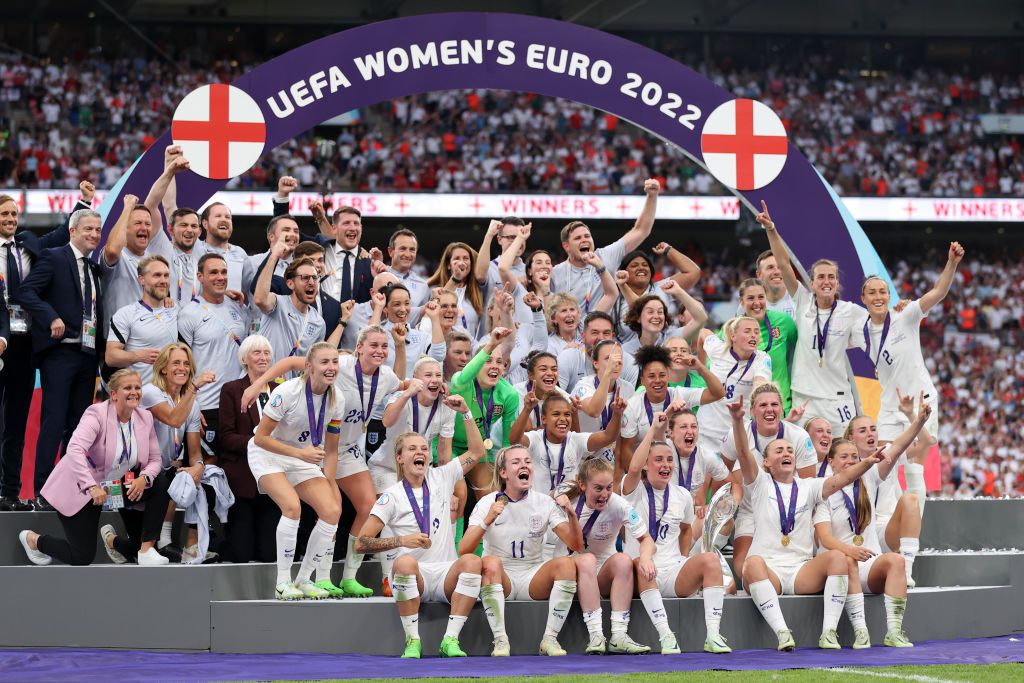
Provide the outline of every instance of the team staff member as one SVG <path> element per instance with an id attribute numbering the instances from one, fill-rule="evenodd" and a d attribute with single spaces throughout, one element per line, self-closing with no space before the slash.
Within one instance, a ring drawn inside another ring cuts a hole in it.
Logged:
<path id="1" fill-rule="evenodd" d="M 572 395 L 579 403 L 578 418 L 581 432 L 597 432 L 607 428 L 612 418 L 612 407 L 617 399 L 621 398 L 628 403 L 635 393 L 635 388 L 620 377 L 623 366 L 623 358 L 621 346 L 616 340 L 600 340 L 594 347 L 590 355 L 594 365 L 595 374 L 586 376 L 576 385 Z M 595 453 L 613 465 L 615 461 L 614 447 L 609 447 Z"/>
<path id="2" fill-rule="evenodd" d="M 767 287 L 764 282 L 756 279 L 747 279 L 740 283 L 738 291 L 743 314 L 759 322 L 761 331 L 758 349 L 768 354 L 772 363 L 772 381 L 779 387 L 783 400 L 783 407 L 787 414 L 792 407 L 790 369 L 790 360 L 797 344 L 797 332 L 796 325 L 790 315 L 768 308 Z"/>
<path id="3" fill-rule="evenodd" d="M 314 263 L 309 259 L 292 262 L 285 271 L 285 281 L 291 292 L 289 296 L 280 296 L 269 290 L 276 260 L 286 247 L 283 241 L 279 241 L 273 247 L 268 261 L 257 282 L 254 295 L 254 303 L 263 315 L 260 326 L 260 332 L 269 339 L 277 355 L 276 360 L 291 357 L 302 358 L 313 344 L 324 339 L 327 334 L 324 320 L 317 309 L 311 305 L 318 299 L 319 279 Z"/>
<path id="4" fill-rule="evenodd" d="M 142 258 L 138 263 L 138 280 L 142 287 L 143 293 L 140 300 L 127 305 L 115 313 L 111 321 L 110 330 L 114 338 L 107 341 L 105 357 L 106 365 L 113 369 L 131 367 L 141 376 L 145 384 L 152 379 L 152 366 L 163 347 L 177 340 L 177 324 L 178 308 L 165 306 L 169 291 L 169 268 L 167 260 L 163 256 L 151 255 Z"/>
<path id="5" fill-rule="evenodd" d="M 573 347 L 567 348 L 558 354 L 559 384 L 564 391 L 572 394 L 576 386 L 593 369 L 591 355 L 596 345 L 603 340 L 615 340 L 614 321 L 606 312 L 594 311 L 585 316 L 583 323 L 582 347 Z M 638 374 L 637 368 L 632 355 L 622 354 L 623 366 L 619 377 L 627 383 L 635 386 Z"/>
<path id="6" fill-rule="evenodd" d="M 44 250 L 17 292 L 16 303 L 22 305 L 33 321 L 31 331 L 34 357 L 40 372 L 42 391 L 41 423 L 36 448 L 34 487 L 37 496 L 36 507 L 50 509 L 39 493 L 53 468 L 58 446 L 66 453 L 71 436 L 85 410 L 93 402 L 96 372 L 105 347 L 102 281 L 98 269 L 89 257 L 99 243 L 102 227 L 100 214 L 87 208 L 73 213 L 70 220 L 70 244 Z M 125 196 L 124 220 L 134 206 L 136 197 Z"/>
<path id="7" fill-rule="evenodd" d="M 208 253 L 199 258 L 197 278 L 200 287 L 197 298 L 185 304 L 178 316 L 178 338 L 191 348 L 197 367 L 212 372 L 216 379 L 200 388 L 197 400 L 205 425 L 201 433 L 204 451 L 209 456 L 219 455 L 220 451 L 218 438 L 219 426 L 219 403 L 222 386 L 246 374 L 239 360 L 239 350 L 246 336 L 247 311 L 236 301 L 226 296 L 228 273 L 227 263 L 220 254 Z"/>
<path id="8" fill-rule="evenodd" d="M 31 501 L 22 501 L 18 498 L 21 487 L 21 468 L 26 427 L 34 384 L 36 366 L 33 360 L 29 321 L 24 310 L 16 300 L 21 284 L 29 275 L 42 250 L 68 244 L 70 214 L 60 226 L 40 238 L 28 230 L 19 231 L 19 203 L 10 195 L 0 194 L 0 294 L 4 299 L 0 315 L 6 322 L 0 345 L 3 367 L 0 371 L 0 413 L 4 427 L 0 447 L 0 511 L 27 511 L 33 508 Z M 72 210 L 90 209 L 96 189 L 86 180 L 79 184 L 83 196 Z"/>

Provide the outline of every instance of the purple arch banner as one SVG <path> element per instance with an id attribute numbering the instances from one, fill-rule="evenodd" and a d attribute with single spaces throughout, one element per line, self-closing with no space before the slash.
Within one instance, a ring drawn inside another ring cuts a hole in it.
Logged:
<path id="1" fill-rule="evenodd" d="M 258 105 L 266 123 L 266 151 L 339 114 L 398 97 L 436 90 L 479 88 L 528 92 L 569 99 L 612 113 L 672 143 L 706 169 L 701 152 L 701 132 L 709 114 L 734 96 L 697 72 L 657 52 L 611 34 L 570 23 L 524 15 L 492 13 L 444 13 L 389 20 L 343 31 L 304 45 L 267 62 L 238 78 L 232 85 L 248 93 Z M 865 274 L 885 274 L 885 270 L 862 230 L 812 164 L 791 143 L 780 174 L 763 188 L 735 193 L 750 211 L 766 200 L 781 232 L 797 259 L 805 265 L 825 256 L 841 263 L 844 290 L 856 293 Z M 127 192 L 143 198 L 162 171 L 164 148 L 172 142 L 168 130 L 142 155 L 104 202 L 105 235 L 117 218 L 120 199 Z M 177 176 L 177 197 L 180 206 L 201 207 L 226 183 L 187 172 Z M 870 377 L 869 366 L 857 355 L 850 357 L 859 376 Z"/>

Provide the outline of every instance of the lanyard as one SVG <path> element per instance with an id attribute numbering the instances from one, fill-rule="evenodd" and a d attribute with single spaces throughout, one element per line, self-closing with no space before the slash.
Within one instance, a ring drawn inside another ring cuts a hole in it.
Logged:
<path id="1" fill-rule="evenodd" d="M 212 317 L 216 320 L 227 333 L 237 346 L 241 346 L 242 341 L 241 340 L 236 333 L 235 333 L 211 310 L 207 304 L 202 304 L 201 307 L 203 311 L 211 313 Z"/>
<path id="2" fill-rule="evenodd" d="M 678 469 L 678 473 L 679 485 L 688 491 L 692 490 L 691 489 L 693 472 L 698 452 L 698 448 L 696 445 L 695 447 L 690 455 L 685 480 L 684 480 L 681 465 Z"/>
<path id="3" fill-rule="evenodd" d="M 484 424 L 484 431 L 485 439 L 490 436 L 493 421 L 495 405 L 494 395 L 496 390 L 493 387 L 487 402 L 487 407 L 485 412 L 484 404 L 483 391 L 478 381 L 474 379 L 474 385 L 477 403 L 479 407 L 482 420 Z"/>
<path id="4" fill-rule="evenodd" d="M 325 412 L 327 402 L 327 394 L 325 393 L 322 398 L 318 417 L 315 417 L 315 411 L 313 399 L 313 394 L 311 386 L 311 381 L 307 379 L 305 390 L 305 394 L 310 433 L 310 439 L 314 447 L 319 447 L 323 440 L 323 435 Z"/>
<path id="5" fill-rule="evenodd" d="M 795 513 L 798 494 L 798 486 L 795 479 L 792 482 L 788 514 L 783 505 L 782 498 L 782 494 L 777 482 L 773 480 L 773 484 L 776 490 L 777 502 L 780 519 L 780 524 L 782 535 L 784 539 L 784 545 L 788 545 L 788 537 L 795 527 Z"/>
<path id="6" fill-rule="evenodd" d="M 430 522 L 429 518 L 430 510 L 430 493 L 425 477 L 422 486 L 422 493 L 423 503 L 422 510 L 417 504 L 413 490 L 407 479 L 403 479 L 403 487 L 408 498 L 413 513 L 420 531 L 425 534 L 430 535 Z"/>
<path id="7" fill-rule="evenodd" d="M 184 281 L 182 263 L 186 261 L 191 264 L 192 275 L 190 300 L 196 300 L 197 267 L 196 261 L 191 254 L 180 253 L 177 257 L 179 274 L 177 282 L 178 290 L 178 301 L 182 301 L 183 285 Z"/>
<path id="8" fill-rule="evenodd" d="M 601 419 L 601 428 L 602 430 L 606 429 L 610 421 L 612 414 L 612 405 L 617 397 L 618 386 L 617 381 L 613 384 L 611 392 L 609 394 L 607 405 L 602 408 Z M 594 380 L 595 391 L 598 387 L 601 380 L 595 375 Z M 653 419 L 653 414 L 649 414 L 649 421 Z"/>
<path id="9" fill-rule="evenodd" d="M 588 539 L 589 534 L 593 527 L 600 513 L 598 510 L 593 510 L 588 520 L 582 529 L 582 534 L 584 541 L 584 547 L 586 550 L 589 546 Z M 578 499 L 575 509 L 577 519 L 581 519 L 584 504 L 585 502 L 585 494 L 581 492 Z"/>
<path id="10" fill-rule="evenodd" d="M 841 489 L 840 491 L 842 494 L 846 508 L 848 512 L 850 528 L 856 536 L 860 536 L 862 531 L 857 521 L 858 517 L 856 507 L 853 500 L 846 494 L 845 490 Z M 860 485 L 860 479 L 854 481 L 853 486 L 853 494 L 855 500 L 859 497 Z"/>
<path id="11" fill-rule="evenodd" d="M 469 333 L 469 326 L 465 315 L 463 306 L 466 288 L 462 287 L 456 289 L 458 310 L 462 323 L 464 329 Z"/>
<path id="12" fill-rule="evenodd" d="M 289 357 L 296 355 L 300 346 L 301 340 L 303 338 L 308 318 L 313 307 L 308 305 L 306 311 L 299 329 L 297 337 L 293 343 L 292 348 L 289 353 Z"/>
<path id="13" fill-rule="evenodd" d="M 815 313 L 817 348 L 819 359 L 819 367 L 823 367 L 825 346 L 827 341 L 828 331 L 832 317 L 837 307 L 838 300 L 834 300 L 827 318 L 823 329 L 820 324 L 819 309 L 815 303 Z"/>
<path id="14" fill-rule="evenodd" d="M 414 399 L 414 403 L 412 407 L 412 415 L 413 431 L 421 434 L 425 436 L 429 430 L 431 422 L 434 417 L 439 405 L 440 398 L 435 399 L 433 403 L 425 425 L 421 433 L 419 426 L 419 415 L 420 405 L 418 399 Z"/>
<path id="15" fill-rule="evenodd" d="M 666 485 L 663 496 L 663 508 L 661 518 L 656 518 L 656 513 L 655 496 L 653 488 L 649 481 L 643 481 L 648 496 L 649 518 L 649 523 L 648 527 L 651 538 L 657 542 L 661 520 L 667 512 L 670 490 L 670 486 Z"/>
<path id="16" fill-rule="evenodd" d="M 750 424 L 755 450 L 759 452 L 761 451 L 759 444 L 759 435 L 756 426 L 756 420 L 752 420 Z M 780 439 L 784 437 L 785 431 L 785 424 L 781 421 L 780 422 L 776 439 Z"/>
<path id="17" fill-rule="evenodd" d="M 724 384 L 728 384 L 732 375 L 738 368 L 741 360 L 737 354 L 731 348 L 729 352 L 736 362 L 727 375 Z M 749 370 L 756 357 L 756 352 L 752 352 L 741 374 L 735 384 L 739 384 L 743 379 Z"/>
<path id="18" fill-rule="evenodd" d="M 561 444 L 558 463 L 557 474 L 552 474 L 551 457 L 548 447 L 548 441 L 546 429 L 542 435 L 542 441 L 547 459 L 547 465 L 551 484 L 550 489 L 554 490 L 557 485 L 562 483 L 564 476 L 563 474 L 565 461 L 565 454 L 568 441 L 568 435 L 563 440 Z"/>
<path id="19" fill-rule="evenodd" d="M 364 395 L 363 374 L 360 362 L 357 360 L 355 366 L 355 378 L 360 399 L 360 405 L 362 412 L 363 431 L 366 431 L 366 424 L 374 407 L 374 403 L 377 390 L 380 372 L 379 367 L 375 370 L 372 376 L 368 405 L 363 405 Z"/>
<path id="20" fill-rule="evenodd" d="M 875 370 L 875 376 L 878 377 L 877 368 L 890 328 L 891 317 L 887 311 L 882 328 L 878 347 L 878 351 L 873 359 L 871 356 L 871 337 L 869 329 L 870 318 L 864 323 L 863 332 L 865 343 L 865 351 Z"/>
<path id="21" fill-rule="evenodd" d="M 121 437 L 122 447 L 122 451 L 118 463 L 118 465 L 130 462 L 132 450 L 132 437 L 133 429 L 132 420 L 130 417 L 128 424 L 128 435 L 126 438 L 124 429 L 121 423 L 119 423 L 119 432 Z"/>

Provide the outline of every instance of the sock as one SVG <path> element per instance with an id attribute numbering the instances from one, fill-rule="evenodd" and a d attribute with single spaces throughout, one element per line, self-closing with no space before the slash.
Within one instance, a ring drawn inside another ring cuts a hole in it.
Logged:
<path id="1" fill-rule="evenodd" d="M 749 586 L 750 595 L 770 627 L 777 633 L 788 628 L 780 607 L 777 592 L 769 579 L 755 582 Z"/>
<path id="2" fill-rule="evenodd" d="M 551 593 L 549 597 L 549 610 L 544 635 L 548 636 L 557 637 L 563 626 L 577 589 L 577 581 L 569 580 L 557 580 L 553 582 Z"/>
<path id="3" fill-rule="evenodd" d="M 848 588 L 848 577 L 844 575 L 829 575 L 826 580 L 824 588 L 824 608 L 823 631 L 836 630 L 846 601 Z"/>
<path id="4" fill-rule="evenodd" d="M 172 522 L 162 522 L 159 539 L 157 543 L 158 549 L 161 549 L 172 543 Z"/>
<path id="5" fill-rule="evenodd" d="M 895 597 L 885 594 L 884 597 L 884 602 L 886 614 L 887 630 L 902 629 L 903 618 L 906 608 L 907 602 L 907 598 L 903 597 Z"/>
<path id="6" fill-rule="evenodd" d="M 400 617 L 407 641 L 410 640 L 419 640 L 418 621 L 418 614 Z"/>
<path id="7" fill-rule="evenodd" d="M 640 595 L 641 600 L 650 618 L 658 633 L 659 637 L 671 633 L 662 597 L 659 590 L 655 588 L 644 590 Z M 612 631 L 615 633 L 615 616 L 616 612 L 613 611 Z"/>
<path id="8" fill-rule="evenodd" d="M 720 623 L 722 618 L 724 601 L 725 590 L 724 586 L 709 586 L 703 588 L 703 599 L 706 627 L 708 636 L 717 636 L 720 632 Z"/>
<path id="9" fill-rule="evenodd" d="M 276 529 L 277 569 L 277 584 L 291 580 L 291 569 L 294 558 L 299 521 L 281 516 Z"/>
<path id="10" fill-rule="evenodd" d="M 461 631 L 467 620 L 466 616 L 449 615 L 447 627 L 444 636 L 445 638 L 450 637 L 458 638 Z"/>
<path id="11" fill-rule="evenodd" d="M 480 590 L 480 597 L 490 628 L 495 639 L 507 638 L 504 619 L 505 598 L 501 582 L 482 586 Z"/>
<path id="12" fill-rule="evenodd" d="M 334 558 L 334 553 L 336 540 L 333 536 L 324 551 L 320 561 L 316 567 L 316 581 L 331 581 L 331 575 Z M 388 566 L 388 571 L 385 575 L 391 572 Z"/>
<path id="13" fill-rule="evenodd" d="M 603 637 L 602 609 L 600 606 L 596 609 L 588 612 L 586 611 L 583 612 L 583 618 L 589 634 L 591 637 L 598 636 Z"/>
<path id="14" fill-rule="evenodd" d="M 627 633 L 630 616 L 629 610 L 621 611 L 613 610 L 610 612 L 611 632 L 611 637 L 614 638 L 617 636 L 625 636 Z"/>
<path id="15" fill-rule="evenodd" d="M 923 519 L 923 512 L 925 504 L 927 492 L 924 476 L 924 466 L 921 464 L 909 462 L 904 466 L 904 470 L 907 487 L 907 492 L 915 493 L 918 497 L 919 509 Z"/>
<path id="16" fill-rule="evenodd" d="M 337 529 L 337 525 L 327 523 L 319 519 L 310 534 L 307 544 L 307 549 L 295 579 L 296 584 L 309 579 L 315 569 L 318 569 L 326 551 L 331 545 Z"/>
<path id="17" fill-rule="evenodd" d="M 913 564 L 920 546 L 918 538 L 910 537 L 901 537 L 900 542 L 899 551 L 905 561 L 905 570 L 907 582 L 911 582 Z"/>
<path id="18" fill-rule="evenodd" d="M 848 594 L 845 605 L 845 610 L 852 627 L 856 630 L 867 628 L 866 623 L 864 609 L 864 594 L 862 592 L 854 594 Z"/>
<path id="19" fill-rule="evenodd" d="M 355 580 L 357 572 L 363 562 L 364 555 L 356 552 L 355 548 L 356 540 L 355 536 L 348 534 L 348 540 L 347 553 L 345 559 L 343 574 L 343 580 Z"/>

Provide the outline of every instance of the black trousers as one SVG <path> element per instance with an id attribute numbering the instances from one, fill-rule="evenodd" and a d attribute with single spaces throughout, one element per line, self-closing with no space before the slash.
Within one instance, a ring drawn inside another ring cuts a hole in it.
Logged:
<path id="1" fill-rule="evenodd" d="M 52 471 L 55 463 L 58 447 L 65 453 L 69 441 L 85 410 L 92 402 L 94 397 L 97 371 L 97 360 L 94 353 L 84 351 L 80 345 L 61 343 L 37 356 L 41 376 L 42 398 L 40 429 L 36 450 L 34 489 L 38 494 Z"/>
<path id="2" fill-rule="evenodd" d="M 276 562 L 276 528 L 281 515 L 280 510 L 270 497 L 262 494 L 249 498 L 237 497 L 229 512 L 229 520 L 226 526 L 225 538 L 218 548 L 222 560 L 235 563 L 260 562 Z"/>
<path id="3" fill-rule="evenodd" d="M 73 515 L 67 516 L 57 513 L 65 534 L 65 539 L 43 534 L 38 538 L 38 550 L 69 565 L 82 566 L 91 564 L 95 559 L 97 536 L 102 508 L 89 502 Z M 143 511 L 122 508 L 119 512 L 128 534 L 127 538 L 119 536 L 114 540 L 114 548 L 130 560 L 137 555 L 141 543 L 158 539 L 162 522 L 169 500 L 168 491 L 169 481 L 164 475 L 156 476 L 152 486 L 144 491 L 141 500 L 146 505 Z M 124 502 L 129 503 L 126 496 Z"/>
<path id="4" fill-rule="evenodd" d="M 35 370 L 31 350 L 31 338 L 27 335 L 11 335 L 8 347 L 3 356 L 4 366 L 0 373 L 0 414 L 3 420 L 3 430 L 0 442 L 0 495 L 15 497 L 19 495 L 22 486 L 21 475 L 26 428 L 35 381 Z"/>

